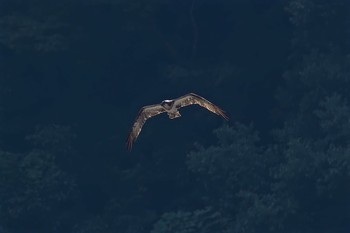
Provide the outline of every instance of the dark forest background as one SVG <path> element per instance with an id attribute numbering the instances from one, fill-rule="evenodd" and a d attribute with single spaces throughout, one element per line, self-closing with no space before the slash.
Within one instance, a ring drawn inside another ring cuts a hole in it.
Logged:
<path id="1" fill-rule="evenodd" d="M 350 0 L 278 0 L 274 1 L 248 0 L 59 0 L 1 0 L 0 5 L 0 233 L 112 233 L 275 233 L 350 233 Z M 171 121 L 165 114 L 148 120 L 132 152 L 126 152 L 125 141 L 139 108 L 145 105 L 157 103 L 164 99 L 174 98 L 192 91 L 217 104 L 230 114 L 229 123 L 197 106 L 182 109 L 182 117 Z"/>

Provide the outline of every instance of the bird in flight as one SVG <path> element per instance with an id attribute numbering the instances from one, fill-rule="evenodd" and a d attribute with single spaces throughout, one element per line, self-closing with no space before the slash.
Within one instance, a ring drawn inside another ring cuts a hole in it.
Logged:
<path id="1" fill-rule="evenodd" d="M 229 119 L 225 112 L 220 108 L 204 98 L 198 95 L 193 93 L 189 93 L 178 98 L 170 100 L 163 100 L 160 104 L 148 105 L 141 108 L 136 118 L 131 131 L 127 139 L 127 145 L 129 152 L 132 148 L 133 144 L 137 139 L 141 131 L 143 126 L 148 119 L 155 116 L 165 112 L 167 113 L 170 119 L 174 119 L 182 116 L 179 111 L 179 108 L 191 105 L 196 104 L 218 115 L 223 117 L 227 121 Z"/>

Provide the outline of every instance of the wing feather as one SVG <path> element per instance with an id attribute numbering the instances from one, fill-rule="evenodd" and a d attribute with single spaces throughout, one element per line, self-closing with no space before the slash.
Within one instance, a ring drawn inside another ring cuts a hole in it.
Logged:
<path id="1" fill-rule="evenodd" d="M 191 105 L 196 104 L 218 115 L 223 117 L 226 120 L 230 119 L 229 118 L 225 112 L 220 108 L 214 104 L 202 97 L 194 93 L 190 93 L 188 94 L 175 99 L 175 104 L 177 108 L 179 108 Z"/>
<path id="2" fill-rule="evenodd" d="M 165 112 L 164 108 L 159 104 L 155 104 L 157 105 L 150 105 L 142 107 L 139 112 L 132 127 L 132 129 L 127 139 L 127 145 L 129 152 L 132 148 L 133 143 L 137 140 L 137 138 L 141 131 L 143 126 L 147 120 L 148 119 L 152 117 L 162 113 Z"/>

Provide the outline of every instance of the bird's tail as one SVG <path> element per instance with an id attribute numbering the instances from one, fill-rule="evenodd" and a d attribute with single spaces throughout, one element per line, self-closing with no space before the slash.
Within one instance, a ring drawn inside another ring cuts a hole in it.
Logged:
<path id="1" fill-rule="evenodd" d="M 168 115 L 170 119 L 174 119 L 180 117 L 181 117 L 181 115 L 179 111 L 178 111 L 174 113 L 168 113 Z"/>

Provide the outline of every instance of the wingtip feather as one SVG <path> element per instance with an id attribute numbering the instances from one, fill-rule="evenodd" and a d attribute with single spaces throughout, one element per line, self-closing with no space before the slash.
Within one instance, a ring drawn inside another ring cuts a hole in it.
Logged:
<path id="1" fill-rule="evenodd" d="M 217 106 L 215 106 L 216 108 L 216 113 L 222 117 L 227 121 L 229 120 L 229 116 L 228 115 L 224 110 Z"/>
<path id="2" fill-rule="evenodd" d="M 127 150 L 130 152 L 132 150 L 133 142 L 134 141 L 132 135 L 130 134 L 127 139 L 126 144 Z"/>
<path id="3" fill-rule="evenodd" d="M 227 121 L 229 121 L 229 118 L 224 112 L 221 116 Z"/>
<path id="4" fill-rule="evenodd" d="M 227 121 L 229 121 L 229 117 L 225 111 L 221 110 L 220 115 Z"/>

